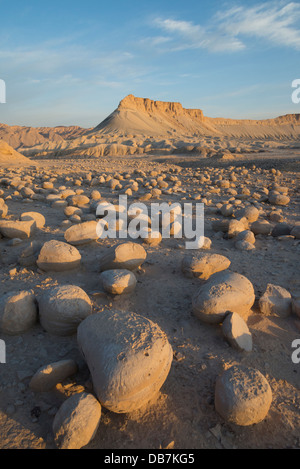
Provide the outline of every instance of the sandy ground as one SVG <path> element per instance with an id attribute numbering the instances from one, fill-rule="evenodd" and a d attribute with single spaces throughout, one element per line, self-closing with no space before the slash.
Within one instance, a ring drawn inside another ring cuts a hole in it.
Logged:
<path id="1" fill-rule="evenodd" d="M 6 238 L 0 242 L 1 257 L 0 274 L 0 294 L 14 290 L 33 289 L 37 297 L 48 287 L 66 283 L 79 285 L 90 295 L 96 312 L 108 307 L 136 312 L 156 322 L 166 333 L 174 351 L 174 358 L 169 375 L 156 399 L 145 408 L 129 414 L 115 414 L 103 408 L 101 422 L 95 438 L 86 448 L 109 449 L 154 449 L 167 448 L 182 449 L 221 448 L 300 448 L 300 364 L 292 363 L 292 342 L 300 336 L 299 322 L 294 315 L 284 319 L 263 316 L 255 305 L 248 319 L 248 326 L 253 336 L 254 348 L 250 354 L 240 353 L 228 345 L 223 336 L 220 327 L 204 324 L 191 314 L 191 300 L 201 281 L 184 277 L 181 271 L 181 262 L 185 253 L 184 240 L 164 239 L 159 247 L 146 247 L 147 259 L 137 274 L 138 283 L 134 293 L 114 297 L 101 293 L 98 260 L 109 246 L 116 244 L 117 240 L 105 240 L 78 247 L 83 258 L 80 270 L 64 273 L 43 273 L 35 267 L 23 268 L 18 265 L 18 255 L 28 244 L 27 240 L 13 247 Z M 53 337 L 37 325 L 22 336 L 0 336 L 6 341 L 7 364 L 0 364 L 0 448 L 55 448 L 52 431 L 52 424 L 56 411 L 67 396 L 85 389 L 91 390 L 88 370 L 77 348 L 76 337 Z M 97 160 L 36 160 L 40 174 L 54 173 L 58 176 L 54 187 L 64 184 L 64 176 L 75 176 L 82 172 L 95 171 L 97 175 L 138 170 L 148 171 L 154 169 L 168 172 L 172 168 L 182 168 L 179 178 L 186 192 L 175 196 L 162 195 L 161 201 L 189 200 L 189 195 L 197 192 L 201 186 L 193 175 L 198 167 L 200 172 L 212 167 L 229 175 L 235 166 L 249 168 L 249 180 L 239 175 L 235 189 L 246 184 L 252 193 L 263 187 L 268 187 L 274 180 L 269 168 L 281 169 L 281 176 L 276 180 L 283 186 L 288 186 L 291 192 L 291 204 L 281 209 L 285 219 L 293 224 L 299 220 L 299 172 L 300 150 L 284 153 L 277 151 L 266 154 L 248 155 L 240 160 L 224 161 L 181 156 L 125 157 Z M 230 270 L 246 275 L 254 286 L 257 299 L 263 294 L 268 283 L 282 286 L 294 294 L 300 293 L 299 263 L 300 240 L 279 241 L 269 236 L 258 236 L 255 251 L 237 251 L 233 242 L 212 231 L 210 222 L 223 217 L 210 210 L 217 203 L 224 202 L 230 198 L 224 191 L 210 196 L 211 203 L 205 210 L 205 235 L 213 240 L 210 252 L 226 255 L 231 261 Z M 214 389 L 217 376 L 234 363 L 258 368 L 269 381 L 273 394 L 273 401 L 268 416 L 260 424 L 243 428 L 226 423 L 216 412 L 214 406 Z M 33 393 L 28 387 L 29 379 L 39 367 L 64 358 L 74 358 L 80 367 L 76 376 L 57 386 L 55 390 L 45 393 Z M 33 239 L 43 242 L 52 239 L 64 240 L 64 230 L 59 226 L 65 218 L 63 210 L 52 208 L 43 201 L 26 202 L 17 199 L 7 201 L 10 216 L 17 219 L 23 211 L 39 211 L 46 217 L 46 225 Z M 81 186 L 87 196 L 94 189 L 99 190 L 105 200 L 117 201 L 117 193 L 112 194 L 106 186 L 95 187 Z M 266 170 L 259 178 L 251 168 L 253 164 Z M 11 191 L 2 188 L 8 196 Z M 16 267 L 16 273 L 8 272 Z"/>

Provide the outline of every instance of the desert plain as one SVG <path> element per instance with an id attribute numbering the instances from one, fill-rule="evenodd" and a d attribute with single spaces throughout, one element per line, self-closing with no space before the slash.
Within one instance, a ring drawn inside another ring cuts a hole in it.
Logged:
<path id="1" fill-rule="evenodd" d="M 299 190 L 300 134 L 300 114 L 292 114 L 262 121 L 208 118 L 199 109 L 185 109 L 178 103 L 160 102 L 128 95 L 103 122 L 90 129 L 76 127 L 32 128 L 0 124 L 0 338 L 5 344 L 5 362 L 0 363 L 0 448 L 43 449 L 82 447 L 89 449 L 209 449 L 300 448 L 300 354 L 292 344 L 300 343 L 300 194 Z M 126 195 L 129 203 L 204 204 L 204 246 L 187 251 L 184 238 L 174 235 L 167 239 L 99 239 L 96 233 L 97 205 L 107 202 L 118 206 L 119 195 Z M 235 369 L 232 394 L 228 396 L 222 387 L 224 372 Z M 131 242 L 139 246 L 127 253 L 116 262 L 116 246 Z M 62 298 L 62 286 L 75 295 Z M 238 276 L 245 287 L 229 283 Z"/>

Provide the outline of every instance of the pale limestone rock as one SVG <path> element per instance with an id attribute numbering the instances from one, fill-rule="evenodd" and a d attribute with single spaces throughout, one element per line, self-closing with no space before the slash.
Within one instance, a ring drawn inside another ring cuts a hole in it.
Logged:
<path id="1" fill-rule="evenodd" d="M 101 415 L 101 405 L 93 395 L 85 392 L 74 395 L 70 397 L 62 404 L 54 418 L 53 427 L 54 438 L 56 445 L 59 449 L 79 449 L 85 446 L 94 438 L 100 423 Z"/>
<path id="2" fill-rule="evenodd" d="M 256 424 L 264 420 L 268 413 L 272 402 L 272 392 L 269 384 L 265 377 L 256 369 L 235 365 L 225 371 L 217 379 L 215 390 L 215 406 L 216 410 L 227 422 L 241 426 L 248 426 Z"/>
<path id="3" fill-rule="evenodd" d="M 100 313 L 92 315 L 80 324 L 77 335 L 79 347 L 84 356 L 91 373 L 95 393 L 103 406 L 116 413 L 125 413 L 134 411 L 146 405 L 148 401 L 154 398 L 167 378 L 171 366 L 173 355 L 172 349 L 164 332 L 154 323 L 148 319 L 136 314 L 118 311 L 106 310 Z"/>

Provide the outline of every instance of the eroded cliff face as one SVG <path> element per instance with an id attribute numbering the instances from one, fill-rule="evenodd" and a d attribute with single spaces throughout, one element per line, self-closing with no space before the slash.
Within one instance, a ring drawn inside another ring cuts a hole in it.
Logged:
<path id="1" fill-rule="evenodd" d="M 156 101 L 146 98 L 138 98 L 131 94 L 125 97 L 120 103 L 117 110 L 126 110 L 124 109 L 136 110 L 150 114 L 158 113 L 163 114 L 169 115 L 171 117 L 177 117 L 181 115 L 187 115 L 192 118 L 198 120 L 203 121 L 203 112 L 199 109 L 186 109 L 178 102 L 170 102 Z"/>

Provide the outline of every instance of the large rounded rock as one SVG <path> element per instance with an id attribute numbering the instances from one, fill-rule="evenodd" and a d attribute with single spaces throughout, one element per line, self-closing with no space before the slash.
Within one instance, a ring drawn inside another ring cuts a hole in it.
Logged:
<path id="1" fill-rule="evenodd" d="M 100 276 L 100 280 L 102 283 L 104 289 L 109 293 L 116 295 L 132 292 L 135 288 L 137 281 L 134 273 L 128 270 L 124 269 L 115 269 L 113 270 L 109 270 L 102 272 Z"/>
<path id="2" fill-rule="evenodd" d="M 67 201 L 70 206 L 81 207 L 89 206 L 88 205 L 90 201 L 90 200 L 87 196 L 80 194 L 82 195 L 72 195 L 68 197 L 67 196 Z"/>
<path id="3" fill-rule="evenodd" d="M 194 277 L 206 280 L 212 275 L 218 272 L 225 270 L 229 267 L 231 263 L 229 259 L 224 256 L 217 254 L 209 254 L 201 252 L 194 255 L 187 255 L 183 258 L 182 265 L 182 270 L 185 275 L 190 278 Z"/>
<path id="4" fill-rule="evenodd" d="M 240 233 L 246 230 L 248 227 L 247 219 L 245 218 L 243 218 L 239 220 L 236 219 L 230 220 L 228 227 L 228 238 L 230 239 L 235 237 Z"/>
<path id="5" fill-rule="evenodd" d="M 256 207 L 252 206 L 247 206 L 243 211 L 243 216 L 247 219 L 249 223 L 252 223 L 256 221 L 259 217 L 259 211 Z"/>
<path id="6" fill-rule="evenodd" d="M 192 302 L 192 307 L 194 315 L 205 322 L 214 324 L 221 323 L 224 319 L 228 311 L 235 312 L 243 316 L 247 314 L 253 305 L 255 300 L 255 295 L 252 283 L 245 276 L 229 271 L 223 271 L 215 274 L 200 287 L 194 296 Z"/>
<path id="7" fill-rule="evenodd" d="M 45 271 L 62 271 L 74 269 L 79 267 L 81 260 L 81 256 L 78 250 L 74 247 L 66 243 L 56 240 L 52 240 L 45 243 L 42 248 L 40 252 L 37 260 L 37 264 L 39 268 Z"/>
<path id="8" fill-rule="evenodd" d="M 290 200 L 290 198 L 286 195 L 279 193 L 276 191 L 271 191 L 269 194 L 269 203 L 273 205 L 285 206 L 289 204 Z"/>
<path id="9" fill-rule="evenodd" d="M 251 227 L 251 231 L 256 235 L 260 234 L 265 235 L 269 235 L 271 232 L 273 227 L 272 226 L 267 220 L 257 220 L 256 222 L 252 223 Z"/>
<path id="10" fill-rule="evenodd" d="M 173 354 L 172 349 L 164 332 L 154 323 L 148 319 L 134 313 L 113 311 L 108 310 L 91 316 L 80 324 L 77 335 L 79 346 L 90 370 L 96 395 L 103 406 L 116 413 L 125 413 L 133 411 L 143 406 L 156 395 L 168 376 L 171 365 Z"/>
<path id="11" fill-rule="evenodd" d="M 93 395 L 85 392 L 73 395 L 65 401 L 59 409 L 54 419 L 53 426 L 54 439 L 57 447 L 60 449 L 79 449 L 85 446 L 94 438 L 100 422 L 101 416 L 101 405 Z"/>
<path id="12" fill-rule="evenodd" d="M 79 324 L 92 313 L 92 305 L 89 296 L 80 287 L 72 285 L 64 285 L 49 290 L 44 293 L 39 300 L 39 308 L 40 322 L 43 328 L 48 332 L 54 335 L 63 336 L 71 335 L 76 333 Z"/>
<path id="13" fill-rule="evenodd" d="M 140 266 L 145 260 L 147 255 L 145 249 L 140 245 L 136 243 L 131 242 L 127 242 L 118 245 L 109 249 L 104 256 L 100 259 L 100 270 L 103 271 L 105 270 L 120 269 L 134 270 Z"/>
<path id="14" fill-rule="evenodd" d="M 247 230 L 240 232 L 236 237 L 236 242 L 243 241 L 241 242 L 246 242 L 251 244 L 255 244 L 256 238 L 255 240 L 255 236 L 253 232 L 249 230 Z"/>
<path id="15" fill-rule="evenodd" d="M 259 423 L 264 420 L 268 413 L 272 402 L 272 392 L 269 384 L 265 377 L 256 369 L 239 366 L 233 366 L 221 374 L 217 380 L 215 390 L 215 406 L 216 410 L 227 422 L 242 426 L 247 426 Z"/>
<path id="16" fill-rule="evenodd" d="M 21 334 L 25 332 L 33 326 L 37 319 L 37 303 L 33 291 L 21 291 L 19 292 L 11 292 L 2 296 L 0 300 L 0 328 L 3 333 L 13 335 Z"/>
<path id="17" fill-rule="evenodd" d="M 68 229 L 66 231 L 64 235 L 66 241 L 74 246 L 81 245 L 89 243 L 98 239 L 97 231 L 97 221 L 89 221 L 72 226 Z"/>

